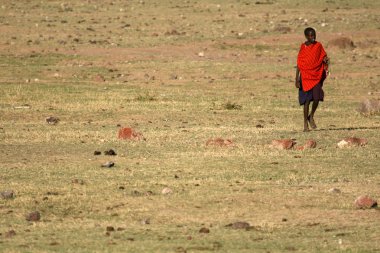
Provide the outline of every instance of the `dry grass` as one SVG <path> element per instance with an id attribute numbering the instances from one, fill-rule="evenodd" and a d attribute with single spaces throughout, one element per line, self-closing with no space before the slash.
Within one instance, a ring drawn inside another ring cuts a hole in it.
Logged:
<path id="1" fill-rule="evenodd" d="M 256 1 L 197 1 L 115 1 L 65 2 L 5 1 L 0 8 L 0 117 L 0 192 L 11 188 L 17 196 L 13 199 L 0 199 L 0 252 L 245 252 L 380 252 L 378 231 L 380 210 L 355 210 L 352 204 L 357 196 L 367 194 L 379 200 L 379 139 L 380 119 L 378 113 L 365 116 L 356 111 L 363 98 L 379 99 L 379 59 L 378 1 L 328 1 Z M 306 134 L 302 132 L 302 112 L 297 103 L 297 92 L 294 86 L 294 66 L 306 19 L 308 24 L 317 27 L 319 39 L 325 44 L 332 63 L 332 73 L 325 85 L 326 99 L 316 114 L 318 129 Z M 317 141 L 317 149 L 280 151 L 269 148 L 272 139 L 295 139 L 301 145 L 309 138 Z M 119 125 L 132 127 L 143 134 L 147 141 L 122 141 L 117 139 Z M 353 136 L 365 138 L 369 141 L 365 147 L 345 149 L 335 148 L 339 140 Z M 352 49 L 329 48 L 325 42 L 341 36 L 352 38 L 356 47 Z M 229 147 L 206 147 L 207 140 L 218 137 L 232 140 L 236 145 Z M 225 226 L 236 221 L 247 221 L 254 227 L 250 230 L 235 230 Z M 42 214 L 41 222 L 27 222 L 24 215 L 36 210 Z M 111 148 L 116 151 L 117 156 L 93 155 L 95 150 L 104 151 Z M 49 116 L 59 117 L 58 125 L 48 125 L 44 119 Z M 101 168 L 100 164 L 113 160 L 116 166 L 110 169 Z M 162 195 L 161 190 L 166 187 L 172 188 L 173 194 Z M 211 229 L 209 234 L 198 233 L 203 226 Z M 338 195 L 327 191 L 334 187 L 342 190 Z M 113 226 L 117 231 L 107 233 L 106 226 Z M 11 229 L 16 235 L 6 236 Z"/>

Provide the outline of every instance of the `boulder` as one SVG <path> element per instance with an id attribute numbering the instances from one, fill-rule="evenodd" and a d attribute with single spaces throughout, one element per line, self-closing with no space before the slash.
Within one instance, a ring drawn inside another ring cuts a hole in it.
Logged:
<path id="1" fill-rule="evenodd" d="M 359 209 L 367 209 L 377 207 L 377 201 L 366 195 L 362 195 L 357 198 L 354 203 L 355 207 Z"/>

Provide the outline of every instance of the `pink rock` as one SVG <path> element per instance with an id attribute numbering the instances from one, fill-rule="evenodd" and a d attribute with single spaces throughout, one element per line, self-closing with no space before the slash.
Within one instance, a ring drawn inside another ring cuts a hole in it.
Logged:
<path id="1" fill-rule="evenodd" d="M 364 195 L 362 196 L 360 196 L 355 200 L 354 204 L 356 208 L 363 209 L 367 209 L 375 207 L 377 207 L 377 201 L 368 196 Z"/>
<path id="2" fill-rule="evenodd" d="M 119 129 L 118 137 L 119 139 L 128 140 L 126 139 L 135 140 L 145 140 L 145 139 L 141 133 L 137 132 L 133 129 L 128 127 L 124 127 Z"/>
<path id="3" fill-rule="evenodd" d="M 351 137 L 349 138 L 345 138 L 342 140 L 337 144 L 339 148 L 349 147 L 360 146 L 364 146 L 368 143 L 367 139 L 361 138 Z"/>
<path id="4" fill-rule="evenodd" d="M 206 142 L 206 146 L 217 146 L 222 147 L 235 146 L 234 142 L 232 140 L 219 138 L 214 138 L 216 139 L 210 139 Z"/>
<path id="5" fill-rule="evenodd" d="M 293 146 L 297 143 L 291 139 L 284 139 L 282 140 L 273 140 L 272 143 L 272 147 L 278 149 L 283 150 L 287 150 L 293 148 Z"/>
<path id="6" fill-rule="evenodd" d="M 303 150 L 307 149 L 316 148 L 316 141 L 311 139 L 310 139 L 308 140 L 307 140 L 305 144 L 302 146 L 297 147 L 297 150 Z"/>

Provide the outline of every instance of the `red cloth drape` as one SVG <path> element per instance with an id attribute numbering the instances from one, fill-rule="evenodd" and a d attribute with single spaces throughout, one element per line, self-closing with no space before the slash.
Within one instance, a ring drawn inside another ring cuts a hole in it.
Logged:
<path id="1" fill-rule="evenodd" d="M 302 82 L 302 87 L 304 91 L 310 90 L 321 81 L 323 75 L 324 67 L 323 59 L 327 55 L 321 43 L 317 42 L 307 46 L 304 42 L 301 46 L 297 59 L 297 64 L 301 74 Z"/>

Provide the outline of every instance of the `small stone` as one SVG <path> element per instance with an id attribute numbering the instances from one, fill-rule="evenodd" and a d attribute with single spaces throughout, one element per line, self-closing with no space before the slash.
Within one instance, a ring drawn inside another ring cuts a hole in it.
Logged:
<path id="1" fill-rule="evenodd" d="M 39 221 L 41 217 L 40 213 L 37 211 L 33 211 L 35 212 L 32 212 L 27 215 L 26 216 L 26 220 L 29 221 Z"/>
<path id="2" fill-rule="evenodd" d="M 49 117 L 48 117 L 45 119 L 47 123 L 51 125 L 55 125 L 59 123 L 60 119 L 56 117 L 51 116 Z"/>
<path id="3" fill-rule="evenodd" d="M 337 188 L 332 188 L 327 191 L 330 193 L 341 193 L 341 190 Z"/>
<path id="4" fill-rule="evenodd" d="M 111 232 L 115 231 L 114 227 L 112 226 L 107 226 L 106 229 L 106 231 Z"/>
<path id="5" fill-rule="evenodd" d="M 143 225 L 147 225 L 151 224 L 150 218 L 143 218 L 145 219 L 141 220 L 141 224 Z"/>
<path id="6" fill-rule="evenodd" d="M 243 222 L 239 221 L 239 222 L 232 223 L 227 225 L 227 227 L 230 227 L 234 229 L 247 229 L 251 228 L 250 224 L 247 222 Z"/>
<path id="7" fill-rule="evenodd" d="M 365 196 L 360 196 L 355 200 L 354 204 L 356 208 L 361 209 L 367 209 L 377 207 L 377 201 L 368 196 L 364 195 Z"/>
<path id="8" fill-rule="evenodd" d="M 210 233 L 210 230 L 208 228 L 202 227 L 199 231 L 199 233 Z"/>
<path id="9" fill-rule="evenodd" d="M 1 198 L 6 199 L 10 199 L 14 198 L 14 192 L 11 190 L 7 190 L 0 193 Z"/>
<path id="10" fill-rule="evenodd" d="M 108 150 L 107 149 L 104 153 L 104 155 L 115 156 L 117 155 L 115 151 L 112 149 Z"/>
<path id="11" fill-rule="evenodd" d="M 85 182 L 81 179 L 73 179 L 72 182 L 74 184 L 78 184 L 83 185 L 84 183 Z"/>
<path id="12" fill-rule="evenodd" d="M 200 57 L 204 57 L 205 55 L 203 51 L 201 52 L 199 52 L 198 55 Z"/>
<path id="13" fill-rule="evenodd" d="M 173 193 L 172 189 L 171 189 L 167 187 L 166 187 L 164 188 L 163 188 L 161 193 L 164 195 L 172 194 Z"/>
<path id="14" fill-rule="evenodd" d="M 101 165 L 101 167 L 111 168 L 112 167 L 115 165 L 114 162 L 110 161 L 107 162 Z"/>
<path id="15" fill-rule="evenodd" d="M 101 151 L 94 151 L 94 155 L 97 156 L 97 155 L 101 155 Z"/>

